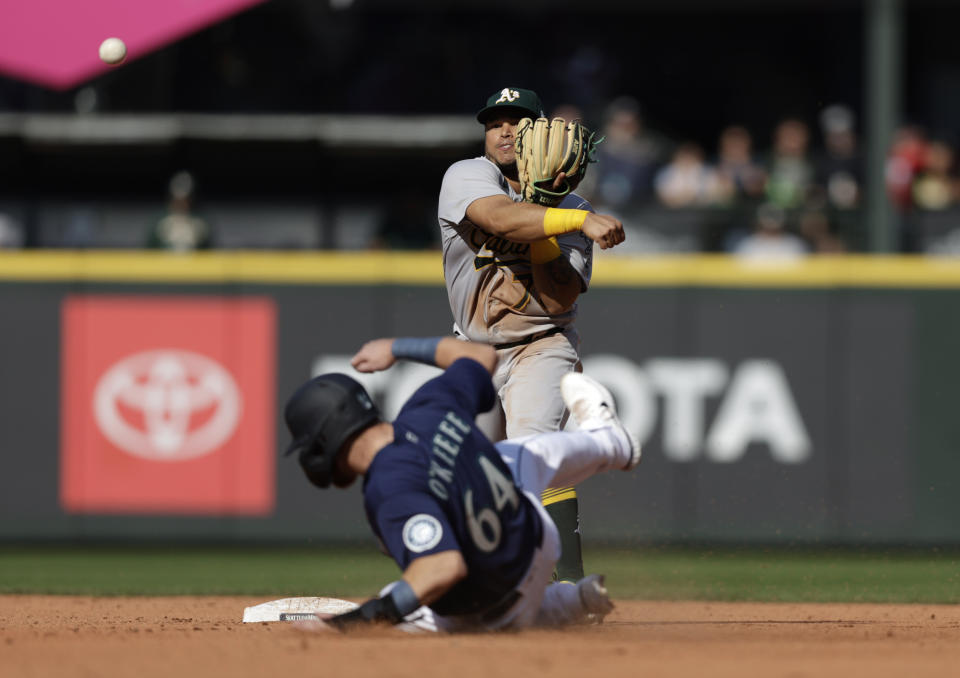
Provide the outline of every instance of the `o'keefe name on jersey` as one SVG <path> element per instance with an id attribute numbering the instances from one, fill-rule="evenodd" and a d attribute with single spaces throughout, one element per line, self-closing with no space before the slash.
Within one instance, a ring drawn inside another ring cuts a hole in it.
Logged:
<path id="1" fill-rule="evenodd" d="M 449 498 L 448 486 L 453 482 L 453 469 L 462 444 L 471 430 L 471 426 L 458 417 L 454 412 L 448 412 L 439 425 L 437 431 L 432 440 L 432 451 L 433 457 L 430 464 L 428 485 L 433 493 L 440 499 L 445 500 Z"/>

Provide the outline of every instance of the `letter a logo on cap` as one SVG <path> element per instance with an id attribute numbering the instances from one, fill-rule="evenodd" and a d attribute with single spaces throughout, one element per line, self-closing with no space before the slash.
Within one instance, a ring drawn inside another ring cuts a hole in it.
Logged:
<path id="1" fill-rule="evenodd" d="M 497 99 L 495 103 L 498 104 L 506 102 L 512 102 L 516 100 L 520 95 L 518 91 L 509 89 L 510 88 L 504 88 L 501 93 L 501 96 Z"/>

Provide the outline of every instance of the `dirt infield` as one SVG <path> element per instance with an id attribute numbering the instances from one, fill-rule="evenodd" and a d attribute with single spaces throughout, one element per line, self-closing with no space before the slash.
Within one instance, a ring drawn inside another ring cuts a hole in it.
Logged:
<path id="1" fill-rule="evenodd" d="M 231 597 L 96 598 L 68 596 L 1 596 L 0 601 L 0 672 L 3 676 L 57 678 L 113 676 L 204 678 L 212 676 L 292 676 L 449 678 L 639 676 L 715 677 L 778 676 L 793 678 L 832 676 L 960 676 L 960 606 L 712 603 L 622 601 L 604 625 L 564 630 L 454 636 L 412 636 L 387 628 L 348 635 L 304 632 L 284 623 L 240 624 L 243 608 L 269 598 Z"/>

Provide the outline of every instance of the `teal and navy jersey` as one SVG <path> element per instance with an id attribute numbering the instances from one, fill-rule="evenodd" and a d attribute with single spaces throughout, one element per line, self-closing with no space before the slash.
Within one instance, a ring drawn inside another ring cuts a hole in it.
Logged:
<path id="1" fill-rule="evenodd" d="M 394 422 L 395 441 L 378 452 L 365 476 L 363 494 L 369 525 L 402 570 L 419 557 L 450 550 L 460 551 L 467 565 L 468 576 L 430 607 L 443 616 L 480 612 L 503 600 L 522 578 L 541 539 L 542 527 L 537 510 L 515 485 L 513 477 L 492 443 L 474 426 L 475 416 L 493 407 L 495 394 L 488 372 L 476 361 L 460 358 L 441 375 L 427 382 L 408 400 Z"/>

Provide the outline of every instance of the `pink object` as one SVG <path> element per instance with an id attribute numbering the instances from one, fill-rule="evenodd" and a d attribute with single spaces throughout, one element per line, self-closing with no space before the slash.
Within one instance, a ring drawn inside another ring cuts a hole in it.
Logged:
<path id="1" fill-rule="evenodd" d="M 4 0 L 0 26 L 0 73 L 55 89 L 69 89 L 113 67 L 99 60 L 98 49 L 102 41 L 110 36 L 120 38 L 127 46 L 127 62 L 183 37 L 265 1 L 261 0 L 82 0 Z"/>
<path id="2" fill-rule="evenodd" d="M 161 514 L 269 516 L 274 511 L 276 490 L 275 372 L 277 313 L 273 299 L 255 296 L 154 296 L 90 294 L 69 296 L 62 305 L 62 364 L 60 500 L 65 511 L 75 514 Z"/>

